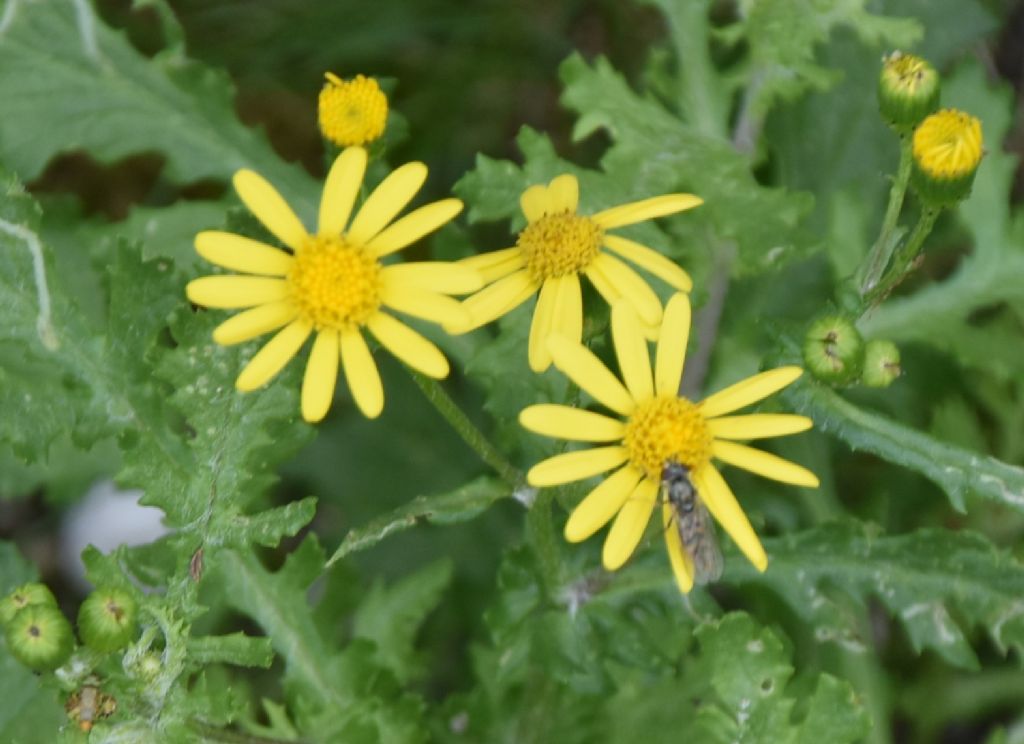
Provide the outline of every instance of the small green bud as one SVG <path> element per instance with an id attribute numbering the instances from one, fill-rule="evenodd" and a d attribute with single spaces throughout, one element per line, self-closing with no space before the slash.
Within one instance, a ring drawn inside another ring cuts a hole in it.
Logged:
<path id="1" fill-rule="evenodd" d="M 56 607 L 56 601 L 51 591 L 44 584 L 33 582 L 18 587 L 0 601 L 0 624 L 6 626 L 20 610 L 28 606 L 37 605 L 47 605 Z"/>
<path id="2" fill-rule="evenodd" d="M 952 206 L 969 195 L 978 168 L 984 153 L 981 121 L 967 113 L 953 109 L 944 109 L 927 117 L 914 131 L 912 143 L 913 165 L 911 181 L 918 196 L 926 206 L 937 208 Z"/>
<path id="3" fill-rule="evenodd" d="M 19 611 L 7 626 L 5 636 L 8 647 L 13 656 L 24 665 L 36 671 L 50 671 L 57 668 L 69 658 L 74 646 L 74 637 L 70 624 L 58 608 L 47 604 L 29 605 Z"/>
<path id="4" fill-rule="evenodd" d="M 803 356 L 806 366 L 816 378 L 831 384 L 848 384 L 858 377 L 862 368 L 864 351 L 863 339 L 852 322 L 846 318 L 839 316 L 828 316 L 817 319 L 810 327 L 803 343 Z"/>
<path id="5" fill-rule="evenodd" d="M 136 601 L 128 592 L 120 589 L 101 587 L 88 596 L 79 609 L 78 620 L 78 630 L 83 643 L 93 649 L 104 652 L 115 651 L 128 645 L 135 637 L 138 625 L 138 610 Z"/>
<path id="6" fill-rule="evenodd" d="M 878 93 L 879 109 L 884 120 L 896 131 L 903 134 L 909 133 L 927 116 L 938 108 L 940 93 L 940 77 L 934 68 L 925 60 L 917 56 L 896 51 L 883 59 L 883 67 L 879 78 Z"/>
<path id="7" fill-rule="evenodd" d="M 873 340 L 866 343 L 864 366 L 861 382 L 866 386 L 876 388 L 888 387 L 902 372 L 900 365 L 900 353 L 895 344 L 887 340 Z"/>

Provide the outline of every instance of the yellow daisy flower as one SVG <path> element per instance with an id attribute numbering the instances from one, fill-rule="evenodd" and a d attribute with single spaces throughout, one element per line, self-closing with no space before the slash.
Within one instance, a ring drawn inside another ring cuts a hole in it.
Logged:
<path id="1" fill-rule="evenodd" d="M 699 197 L 688 194 L 668 194 L 607 209 L 591 216 L 578 214 L 579 185 L 575 176 L 567 174 L 556 177 L 547 185 L 533 185 L 521 194 L 520 204 L 528 224 L 519 234 L 515 246 L 462 260 L 461 264 L 479 270 L 488 286 L 464 302 L 473 320 L 470 327 L 449 329 L 459 332 L 476 328 L 505 315 L 539 291 L 529 336 L 528 355 L 531 368 L 540 373 L 552 364 L 546 345 L 547 338 L 555 333 L 577 342 L 581 340 L 583 316 L 579 274 L 584 274 L 610 306 L 621 297 L 631 302 L 652 337 L 662 318 L 661 302 L 645 280 L 621 259 L 625 259 L 665 281 L 677 290 L 688 292 L 693 285 L 689 275 L 676 264 L 653 249 L 606 231 L 693 208 L 703 203 Z"/>
<path id="2" fill-rule="evenodd" d="M 233 184 L 243 203 L 289 251 L 224 231 L 199 232 L 194 243 L 198 253 L 212 263 L 241 274 L 205 276 L 187 284 L 187 297 L 195 304 L 218 309 L 250 308 L 219 325 L 212 335 L 217 344 L 232 345 L 281 329 L 249 362 L 235 382 L 241 392 L 251 391 L 267 383 L 296 355 L 310 335 L 315 334 L 301 392 L 301 414 L 309 422 L 321 421 L 331 406 L 340 362 L 357 407 L 370 419 L 379 415 L 385 402 L 379 373 L 362 333 L 365 328 L 397 358 L 426 375 L 443 379 L 450 368 L 439 348 L 384 309 L 443 324 L 467 323 L 467 313 L 457 300 L 445 295 L 469 293 L 483 285 L 478 273 L 467 267 L 437 262 L 385 264 L 382 260 L 452 220 L 462 210 L 462 201 L 452 198 L 430 203 L 393 222 L 420 189 L 428 173 L 424 163 L 408 163 L 386 176 L 349 222 L 366 168 L 367 152 L 361 147 L 350 147 L 338 156 L 327 177 L 319 208 L 319 230 L 311 235 L 272 185 L 253 171 L 241 170 L 234 175 Z"/>
<path id="3" fill-rule="evenodd" d="M 617 469 L 581 501 L 568 520 L 564 534 L 571 543 L 587 539 L 615 517 L 603 548 L 603 564 L 608 571 L 622 567 L 640 542 L 658 498 L 663 469 L 670 460 L 686 466 L 701 501 L 759 571 L 765 571 L 768 557 L 738 502 L 713 463 L 714 459 L 781 482 L 815 488 L 819 480 L 809 470 L 776 456 L 735 442 L 796 433 L 810 428 L 813 422 L 804 416 L 776 414 L 727 415 L 764 398 L 792 383 L 803 373 L 797 366 L 782 367 L 755 375 L 696 403 L 678 395 L 692 313 L 686 294 L 675 294 L 666 305 L 657 345 L 653 374 L 640 320 L 630 303 L 618 302 L 612 308 L 613 341 L 624 385 L 583 345 L 555 335 L 548 344 L 555 366 L 598 402 L 621 416 L 623 420 L 567 406 L 548 404 L 530 406 L 519 414 L 522 426 L 542 435 L 575 441 L 609 443 L 604 446 L 560 454 L 538 463 L 528 473 L 529 484 L 539 487 L 561 485 Z M 690 556 L 683 550 L 678 530 L 672 528 L 672 505 L 663 502 L 663 519 L 669 556 L 679 588 L 686 593 L 693 587 L 694 570 Z"/>

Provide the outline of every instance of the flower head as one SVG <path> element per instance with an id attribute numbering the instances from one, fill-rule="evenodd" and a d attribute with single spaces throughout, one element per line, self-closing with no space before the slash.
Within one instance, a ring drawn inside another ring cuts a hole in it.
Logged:
<path id="1" fill-rule="evenodd" d="M 897 51 L 885 57 L 879 80 L 878 93 L 879 104 L 882 115 L 896 131 L 903 133 L 911 130 L 938 107 L 940 92 L 940 78 L 934 67 L 921 57 Z"/>
<path id="2" fill-rule="evenodd" d="M 944 109 L 928 117 L 914 131 L 912 143 L 914 166 L 913 176 L 916 189 L 923 201 L 933 206 L 951 206 L 969 194 L 978 167 L 984 153 L 981 123 L 978 119 L 964 112 L 953 109 Z"/>
<path id="3" fill-rule="evenodd" d="M 384 399 L 380 377 L 362 332 L 367 329 L 391 353 L 410 366 L 431 377 L 444 378 L 449 370 L 448 362 L 436 346 L 387 311 L 396 311 L 437 323 L 456 324 L 467 322 L 466 312 L 457 301 L 446 295 L 473 292 L 482 285 L 478 273 L 466 267 L 438 262 L 386 263 L 382 260 L 445 224 L 462 210 L 461 200 L 446 199 L 428 204 L 393 222 L 424 183 L 428 171 L 422 163 L 408 163 L 388 175 L 363 203 L 354 218 L 350 220 L 366 167 L 367 152 L 356 146 L 341 152 L 328 173 L 320 205 L 318 232 L 310 234 L 277 191 L 255 171 L 241 170 L 234 177 L 234 186 L 244 204 L 287 250 L 227 232 L 207 231 L 196 235 L 196 251 L 210 262 L 240 274 L 208 276 L 192 280 L 185 290 L 193 303 L 219 309 L 249 308 L 216 327 L 213 340 L 223 345 L 237 344 L 273 331 L 278 332 L 249 362 L 235 382 L 239 391 L 252 391 L 269 381 L 297 354 L 310 335 L 315 335 L 302 387 L 301 412 L 308 422 L 320 421 L 330 409 L 340 362 L 358 408 L 370 419 L 380 414 Z"/>
<path id="4" fill-rule="evenodd" d="M 375 79 L 357 75 L 354 79 L 346 81 L 329 72 L 324 74 L 327 81 L 319 94 L 318 111 L 319 126 L 324 137 L 341 147 L 364 145 L 378 139 L 384 131 L 388 112 L 388 101 Z"/>
<path id="5" fill-rule="evenodd" d="M 614 207 L 589 216 L 578 214 L 579 185 L 575 175 L 559 175 L 547 185 L 533 185 L 521 194 L 520 205 L 529 224 L 518 234 L 516 246 L 462 260 L 462 264 L 479 270 L 488 286 L 464 302 L 473 322 L 469 326 L 450 330 L 463 331 L 484 325 L 506 314 L 539 292 L 529 336 L 528 355 L 532 370 L 542 372 L 552 363 L 545 341 L 554 333 L 578 342 L 582 337 L 583 313 L 579 275 L 585 275 L 609 305 L 622 298 L 633 304 L 649 335 L 653 335 L 661 321 L 662 306 L 655 292 L 622 258 L 657 276 L 679 291 L 690 291 L 692 280 L 679 266 L 650 248 L 620 236 L 609 234 L 610 230 L 697 207 L 703 200 L 690 194 L 669 194 Z"/>
<path id="6" fill-rule="evenodd" d="M 521 411 L 520 423 L 536 433 L 575 441 L 607 443 L 603 446 L 556 455 L 535 465 L 527 475 L 531 486 L 555 486 L 615 470 L 574 509 L 565 528 L 565 538 L 574 543 L 588 538 L 614 518 L 603 548 L 603 564 L 608 571 L 620 568 L 639 544 L 657 500 L 665 465 L 671 461 L 685 466 L 701 501 L 758 570 L 765 571 L 768 557 L 743 511 L 715 464 L 715 460 L 785 483 L 816 488 L 818 480 L 809 470 L 776 456 L 735 442 L 796 433 L 809 429 L 813 423 L 804 416 L 779 414 L 726 415 L 764 398 L 792 383 L 803 371 L 797 367 L 782 367 L 755 375 L 696 403 L 678 395 L 690 323 L 690 305 L 686 294 L 675 294 L 666 306 L 658 340 L 653 373 L 640 320 L 629 303 L 617 302 L 612 309 L 613 341 L 623 381 L 619 381 L 585 346 L 556 337 L 548 345 L 556 366 L 599 403 L 623 417 L 619 419 L 562 405 L 533 405 Z M 662 506 L 667 546 L 677 583 L 684 593 L 694 584 L 694 566 L 672 524 L 672 506 L 666 502 Z"/>

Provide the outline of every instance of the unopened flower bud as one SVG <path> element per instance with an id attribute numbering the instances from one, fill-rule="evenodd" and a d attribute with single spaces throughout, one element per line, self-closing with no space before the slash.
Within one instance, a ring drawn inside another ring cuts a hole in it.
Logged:
<path id="1" fill-rule="evenodd" d="M 806 366 L 817 379 L 833 384 L 847 384 L 858 377 L 862 368 L 864 353 L 863 339 L 854 325 L 849 319 L 839 316 L 827 316 L 817 320 L 810 326 L 803 344 L 803 356 Z"/>
<path id="2" fill-rule="evenodd" d="M 886 340 L 870 340 L 865 347 L 865 353 L 864 364 L 861 381 L 865 386 L 877 388 L 888 387 L 901 373 L 899 350 L 893 342 Z"/>
<path id="3" fill-rule="evenodd" d="M 74 637 L 70 624 L 58 608 L 48 604 L 29 605 L 19 611 L 7 626 L 5 636 L 8 648 L 14 657 L 24 665 L 36 671 L 50 671 L 57 668 L 69 658 L 74 646 Z"/>
<path id="4" fill-rule="evenodd" d="M 134 639 L 138 625 L 137 602 L 126 590 L 108 587 L 95 590 L 81 605 L 78 616 L 78 630 L 83 643 L 96 650 L 104 652 L 115 651 L 129 644 Z"/>
<path id="5" fill-rule="evenodd" d="M 927 116 L 938 108 L 940 92 L 940 78 L 934 68 L 925 60 L 917 56 L 896 51 L 884 58 L 878 86 L 878 98 L 881 115 L 894 130 L 901 133 L 909 133 Z"/>
<path id="6" fill-rule="evenodd" d="M 926 205 L 935 208 L 952 206 L 969 194 L 983 154 L 983 141 L 981 124 L 978 119 L 966 113 L 953 109 L 944 109 L 926 118 L 914 131 L 912 145 L 914 166 L 912 176 L 912 182 L 919 197 Z"/>

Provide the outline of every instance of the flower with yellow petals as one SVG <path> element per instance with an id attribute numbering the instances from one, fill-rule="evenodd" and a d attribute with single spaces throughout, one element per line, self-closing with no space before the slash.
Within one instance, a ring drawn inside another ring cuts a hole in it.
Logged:
<path id="1" fill-rule="evenodd" d="M 435 345 L 392 315 L 394 311 L 441 324 L 467 323 L 466 310 L 448 294 L 470 293 L 483 285 L 477 272 L 466 267 L 438 262 L 386 263 L 382 260 L 444 225 L 462 210 L 462 201 L 450 198 L 428 204 L 393 222 L 419 190 L 427 177 L 427 166 L 417 162 L 406 164 L 388 175 L 363 203 L 353 219 L 349 220 L 366 170 L 367 152 L 354 146 L 340 153 L 328 174 L 320 202 L 318 232 L 310 234 L 276 189 L 255 172 L 241 169 L 232 180 L 242 202 L 288 250 L 227 232 L 207 231 L 197 234 L 194 247 L 205 260 L 238 274 L 207 276 L 190 281 L 186 296 L 197 305 L 219 309 L 249 308 L 220 324 L 212 338 L 221 345 L 234 345 L 273 331 L 278 331 L 253 357 L 239 375 L 235 386 L 245 393 L 266 384 L 296 355 L 309 337 L 315 335 L 302 387 L 301 408 L 303 417 L 312 423 L 321 420 L 330 408 L 340 363 L 357 406 L 369 419 L 379 415 L 385 402 L 380 376 L 362 332 L 366 329 L 397 358 L 428 376 L 441 379 L 449 373 L 448 361 Z"/>
<path id="2" fill-rule="evenodd" d="M 340 147 L 365 145 L 379 138 L 384 131 L 388 112 L 388 100 L 375 79 L 359 75 L 351 80 L 346 81 L 329 72 L 324 74 L 327 81 L 319 94 L 318 109 L 319 126 L 324 137 Z"/>
<path id="3" fill-rule="evenodd" d="M 585 540 L 615 518 L 603 546 L 603 564 L 608 571 L 622 567 L 640 542 L 658 498 L 663 469 L 669 460 L 685 466 L 701 501 L 758 570 L 765 571 L 768 557 L 743 511 L 713 460 L 788 484 L 815 488 L 819 481 L 809 470 L 776 456 L 737 442 L 796 433 L 809 429 L 813 423 L 804 416 L 780 414 L 728 415 L 789 385 L 803 373 L 799 367 L 781 367 L 747 378 L 696 403 L 678 395 L 692 311 L 686 294 L 675 294 L 666 305 L 657 345 L 653 373 L 640 319 L 629 303 L 619 301 L 612 308 L 612 335 L 624 385 L 583 345 L 555 336 L 547 344 L 556 367 L 599 403 L 624 418 L 620 419 L 567 406 L 548 404 L 530 406 L 520 413 L 521 425 L 544 436 L 606 445 L 557 455 L 535 465 L 527 475 L 531 486 L 556 486 L 616 470 L 588 494 L 573 511 L 564 530 L 570 543 Z M 694 568 L 673 525 L 673 510 L 668 502 L 662 504 L 664 530 L 670 561 L 680 590 L 687 593 L 694 584 Z"/>
<path id="4" fill-rule="evenodd" d="M 668 194 L 610 208 L 589 216 L 578 214 L 579 185 L 575 176 L 567 174 L 556 177 L 547 185 L 533 185 L 521 194 L 520 205 L 529 224 L 518 234 L 516 246 L 465 259 L 460 263 L 478 270 L 488 286 L 463 302 L 472 316 L 471 327 L 449 329 L 457 332 L 479 327 L 506 314 L 539 292 L 529 335 L 528 357 L 531 368 L 539 373 L 549 367 L 552 359 L 545 342 L 554 333 L 577 342 L 581 340 L 583 320 L 580 277 L 582 273 L 610 305 L 622 297 L 634 306 L 650 337 L 661 323 L 662 309 L 659 299 L 647 283 L 622 258 L 655 275 L 679 291 L 689 292 L 693 282 L 683 269 L 653 249 L 607 231 L 697 207 L 703 200 L 690 194 Z"/>
<path id="5" fill-rule="evenodd" d="M 912 140 L 913 168 L 912 175 L 914 186 L 919 196 L 926 204 L 936 207 L 952 206 L 969 194 L 978 168 L 984 153 L 981 121 L 969 114 L 955 109 L 943 109 L 928 117 L 915 129 Z"/>

